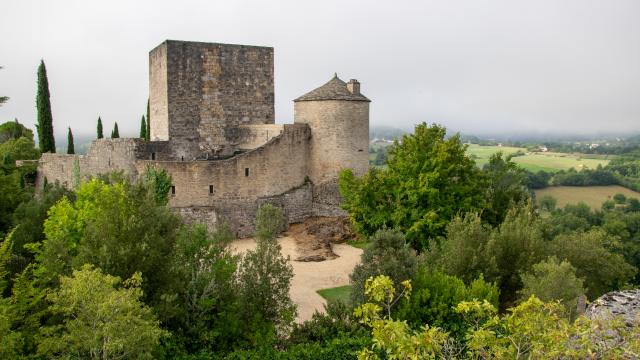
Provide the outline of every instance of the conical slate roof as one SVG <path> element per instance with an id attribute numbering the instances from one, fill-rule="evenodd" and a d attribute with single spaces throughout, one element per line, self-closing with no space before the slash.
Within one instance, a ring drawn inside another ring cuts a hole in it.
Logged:
<path id="1" fill-rule="evenodd" d="M 368 98 L 361 94 L 354 94 L 349 91 L 345 82 L 338 78 L 336 73 L 333 78 L 325 84 L 295 99 L 294 102 L 303 101 L 333 100 L 362 101 L 370 101 Z"/>

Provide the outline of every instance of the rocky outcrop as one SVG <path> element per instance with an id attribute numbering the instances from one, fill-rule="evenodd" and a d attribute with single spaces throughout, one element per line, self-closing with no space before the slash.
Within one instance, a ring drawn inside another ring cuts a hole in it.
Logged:
<path id="1" fill-rule="evenodd" d="M 587 309 L 585 315 L 592 319 L 598 318 L 600 319 L 612 316 L 620 316 L 628 327 L 638 326 L 640 319 L 640 288 L 633 290 L 615 291 L 606 294 L 597 299 L 590 304 Z"/>
<path id="2" fill-rule="evenodd" d="M 353 238 L 353 233 L 349 221 L 346 217 L 314 217 L 306 220 L 302 223 L 290 225 L 289 234 L 295 239 L 298 249 L 299 257 L 295 259 L 296 261 L 311 262 L 317 262 L 336 258 L 337 256 L 332 250 L 331 243 L 341 243 Z"/>

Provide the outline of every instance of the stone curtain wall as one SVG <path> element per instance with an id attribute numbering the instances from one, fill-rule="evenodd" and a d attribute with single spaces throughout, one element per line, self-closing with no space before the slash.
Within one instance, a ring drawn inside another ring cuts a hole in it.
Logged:
<path id="1" fill-rule="evenodd" d="M 148 157 L 146 144 L 142 139 L 120 138 L 116 139 L 99 139 L 92 142 L 87 155 L 72 155 L 44 153 L 38 163 L 38 172 L 36 180 L 36 184 L 40 189 L 46 176 L 48 183 L 57 183 L 69 188 L 73 185 L 73 168 L 76 157 L 79 161 L 80 175 L 82 181 L 102 174 L 108 174 L 115 171 L 122 171 L 134 181 L 138 175 L 135 159 Z"/>
<path id="2" fill-rule="evenodd" d="M 241 237 L 253 236 L 255 229 L 255 218 L 259 206 L 265 203 L 270 203 L 281 208 L 288 224 L 300 222 L 313 214 L 312 193 L 312 184 L 304 184 L 299 187 L 279 195 L 268 197 L 262 197 L 255 200 L 242 200 L 220 201 L 211 206 L 201 207 L 177 207 L 173 209 L 189 223 L 198 223 L 206 225 L 211 231 L 223 223 L 228 225 L 236 236 Z"/>
<path id="3" fill-rule="evenodd" d="M 173 41 L 166 41 L 150 53 L 150 79 L 152 135 L 163 139 L 164 130 L 153 130 L 157 126 L 165 126 L 163 114 L 165 97 L 168 109 L 166 125 L 174 159 L 204 159 L 208 156 L 231 155 L 234 150 L 232 146 L 235 131 L 239 125 L 258 124 L 273 124 L 275 120 L 274 107 L 273 48 L 238 45 Z M 156 122 L 155 113 L 159 116 Z"/>
<path id="4" fill-rule="evenodd" d="M 322 101 L 299 101 L 294 103 L 295 123 L 307 123 L 311 129 L 312 135 L 310 146 L 310 176 L 315 185 L 320 185 L 329 181 L 334 181 L 338 176 L 340 170 L 344 168 L 351 168 L 356 175 L 362 175 L 368 171 L 369 113 L 369 102 L 360 101 L 324 100 Z"/>
<path id="5" fill-rule="evenodd" d="M 172 176 L 175 195 L 171 196 L 169 205 L 173 207 L 212 206 L 217 205 L 221 201 L 231 201 L 246 200 L 255 201 L 259 198 L 278 195 L 303 184 L 308 172 L 308 142 L 311 134 L 308 126 L 301 124 L 282 125 L 283 133 L 271 139 L 263 146 L 225 160 L 205 161 L 155 161 L 143 160 L 136 162 L 137 172 L 142 172 L 147 165 L 163 168 Z"/>

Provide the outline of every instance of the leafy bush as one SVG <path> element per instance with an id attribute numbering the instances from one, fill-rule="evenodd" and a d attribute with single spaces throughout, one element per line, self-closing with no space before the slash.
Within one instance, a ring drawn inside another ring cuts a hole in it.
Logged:
<path id="1" fill-rule="evenodd" d="M 412 328 L 418 328 L 426 323 L 433 327 L 437 327 L 451 333 L 456 337 L 462 337 L 467 329 L 462 317 L 454 311 L 455 306 L 462 301 L 485 300 L 497 308 L 499 291 L 495 284 L 486 283 L 482 277 L 476 279 L 470 287 L 466 286 L 463 281 L 454 276 L 447 275 L 437 271 L 430 271 L 423 265 L 412 278 L 412 290 L 410 298 L 401 300 L 395 311 L 395 317 L 400 320 L 406 320 Z"/>
<path id="2" fill-rule="evenodd" d="M 417 269 L 417 256 L 414 250 L 406 243 L 404 235 L 398 230 L 383 229 L 375 233 L 369 240 L 371 244 L 362 254 L 360 264 L 356 265 L 353 272 L 350 277 L 353 286 L 352 295 L 352 303 L 355 305 L 362 303 L 365 299 L 364 294 L 364 286 L 367 279 L 373 276 L 382 275 L 390 276 L 395 282 L 400 282 L 411 278 Z"/>
<path id="3" fill-rule="evenodd" d="M 269 203 L 264 203 L 259 208 L 256 217 L 256 236 L 260 239 L 274 239 L 278 234 L 284 230 L 285 226 L 285 219 L 281 208 L 275 206 Z"/>
<path id="4" fill-rule="evenodd" d="M 353 309 L 345 303 L 340 301 L 326 303 L 324 313 L 314 312 L 311 319 L 301 324 L 295 324 L 289 339 L 290 344 L 299 344 L 313 342 L 325 342 L 338 337 L 353 336 L 358 337 L 365 336 L 366 332 L 360 323 L 353 316 Z"/>
<path id="5" fill-rule="evenodd" d="M 120 279 L 106 274 L 90 265 L 85 265 L 79 270 L 75 270 L 71 277 L 61 277 L 60 288 L 48 296 L 52 304 L 50 308 L 53 313 L 63 317 L 62 325 L 42 328 L 43 338 L 37 350 L 42 356 L 68 358 L 76 357 L 90 359 L 125 358 L 151 359 L 153 351 L 158 347 L 160 338 L 169 334 L 165 331 L 161 330 L 152 310 L 141 302 L 142 293 L 140 286 L 142 279 L 139 273 L 135 274 L 120 287 Z"/>
<path id="6" fill-rule="evenodd" d="M 601 229 L 594 229 L 586 232 L 578 232 L 559 235 L 550 243 L 548 253 L 557 256 L 559 260 L 566 260 L 575 267 L 577 276 L 584 279 L 588 298 L 594 299 L 607 292 L 618 289 L 633 279 L 637 269 L 627 263 L 622 255 L 610 251 L 606 246 L 618 246 L 612 243 L 612 239 Z"/>
<path id="7" fill-rule="evenodd" d="M 550 212 L 556 209 L 557 199 L 550 195 L 547 195 L 540 197 L 538 201 L 540 208 L 546 211 Z"/>
<path id="8" fill-rule="evenodd" d="M 287 259 L 282 256 L 280 246 L 275 239 L 264 238 L 257 241 L 257 248 L 246 253 L 241 260 L 237 277 L 238 285 L 239 307 L 238 311 L 244 328 L 243 334 L 249 341 L 254 346 L 262 341 L 268 342 L 274 340 L 274 336 L 286 334 L 290 329 L 296 314 L 296 306 L 291 300 L 289 293 L 293 270 Z"/>
<path id="9" fill-rule="evenodd" d="M 173 341 L 188 352 L 230 350 L 241 336 L 237 308 L 237 295 L 235 289 L 235 275 L 238 259 L 229 251 L 227 246 L 233 237 L 228 227 L 223 225 L 214 233 L 210 234 L 202 224 L 193 226 L 185 226 L 178 235 L 169 273 L 167 279 L 171 285 L 161 304 L 157 307 L 164 323 L 173 333 Z"/>
<path id="10" fill-rule="evenodd" d="M 523 284 L 523 288 L 519 292 L 521 299 L 525 300 L 534 295 L 543 301 L 547 301 L 560 300 L 564 306 L 569 317 L 573 318 L 576 313 L 578 297 L 583 295 L 585 291 L 583 287 L 583 279 L 576 278 L 575 269 L 567 260 L 561 262 L 555 257 L 551 257 L 535 265 L 534 264 L 531 272 L 521 275 Z"/>

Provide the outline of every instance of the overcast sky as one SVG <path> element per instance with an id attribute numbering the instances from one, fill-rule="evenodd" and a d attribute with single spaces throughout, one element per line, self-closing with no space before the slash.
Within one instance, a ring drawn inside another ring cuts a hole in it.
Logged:
<path id="1" fill-rule="evenodd" d="M 535 0 L 347 1 L 343 0 L 299 1 L 185 1 L 53 1 L 3 0 L 0 6 L 0 90 L 0 95 L 12 97 L 0 110 L 0 122 L 15 118 L 31 126 L 35 123 L 36 68 L 43 57 L 48 69 L 55 132 L 59 143 L 66 141 L 66 128 L 70 125 L 76 134 L 94 134 L 97 116 L 102 115 L 107 134 L 116 120 L 122 136 L 136 136 L 148 95 L 148 51 L 166 39 L 274 46 L 275 52 L 276 119 L 280 124 L 294 121 L 292 99 L 328 81 L 336 71 L 342 79 L 357 78 L 362 84 L 362 92 L 371 99 L 371 125 L 389 125 L 408 129 L 422 121 L 440 123 L 457 132 L 483 134 L 517 132 L 615 133 L 640 131 L 640 0 Z"/>

